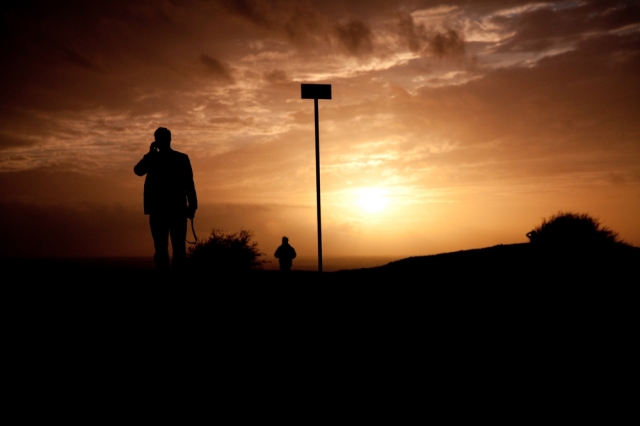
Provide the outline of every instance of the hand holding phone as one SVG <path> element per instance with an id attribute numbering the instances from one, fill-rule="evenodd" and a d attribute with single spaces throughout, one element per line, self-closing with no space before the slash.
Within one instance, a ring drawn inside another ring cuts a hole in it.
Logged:
<path id="1" fill-rule="evenodd" d="M 159 151 L 159 150 L 155 141 L 151 143 L 149 151 L 152 153 L 155 153 Z"/>

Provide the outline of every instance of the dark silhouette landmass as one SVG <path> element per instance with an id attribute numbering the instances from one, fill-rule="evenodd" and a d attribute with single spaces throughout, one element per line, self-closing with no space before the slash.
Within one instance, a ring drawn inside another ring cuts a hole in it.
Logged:
<path id="1" fill-rule="evenodd" d="M 478 354 L 498 352 L 496 360 L 519 362 L 518 352 L 532 356 L 526 369 L 552 362 L 567 348 L 588 348 L 571 357 L 571 365 L 597 347 L 615 355 L 615 366 L 624 354 L 632 354 L 625 342 L 633 342 L 637 308 L 637 273 L 640 262 L 640 247 L 620 246 L 608 251 L 548 253 L 527 242 L 403 259 L 378 267 L 333 272 L 258 270 L 232 274 L 206 268 L 177 275 L 160 274 L 150 259 L 0 259 L 6 277 L 1 288 L 10 330 L 33 341 L 48 342 L 49 348 L 60 344 L 61 333 L 69 334 L 72 344 L 86 344 L 87 338 L 96 339 L 102 349 L 105 335 L 114 340 L 114 347 L 125 345 L 127 354 L 132 344 L 144 343 L 151 332 L 165 346 L 168 332 L 181 340 L 214 347 L 217 357 L 219 352 L 232 354 L 240 341 L 254 344 L 242 354 L 255 360 L 255 343 L 267 339 L 273 344 L 274 333 L 285 333 L 288 341 L 320 335 L 342 348 L 370 338 L 372 352 L 381 349 L 423 354 L 420 366 L 432 358 L 434 349 L 448 360 L 457 359 L 456 368 L 478 358 Z M 483 362 L 477 367 L 484 371 L 490 363 Z M 416 353 L 412 347 L 429 348 Z"/>
<path id="2" fill-rule="evenodd" d="M 399 277 L 417 283 L 439 285 L 450 283 L 485 285 L 495 283 L 502 283 L 516 285 L 526 283 L 544 285 L 554 284 L 565 285 L 598 283 L 603 285 L 616 282 L 633 282 L 633 272 L 640 264 L 640 248 L 624 245 L 617 245 L 609 247 L 584 248 L 574 247 L 567 249 L 556 248 L 550 249 L 529 243 L 521 243 L 426 256 L 412 257 L 389 263 L 380 267 L 338 272 L 343 275 L 383 276 L 388 278 Z"/>
<path id="3" fill-rule="evenodd" d="M 520 243 L 425 256 L 410 257 L 377 267 L 326 272 L 291 270 L 289 274 L 289 281 L 300 285 L 320 283 L 360 286 L 411 287 L 418 288 L 441 287 L 450 284 L 468 286 L 483 286 L 497 284 L 507 284 L 514 287 L 531 284 L 543 286 L 632 284 L 637 285 L 637 269 L 640 264 L 640 248 L 627 245 L 615 245 L 608 247 L 564 250 L 558 249 L 551 250 L 529 243 Z M 249 270 L 237 273 L 227 270 L 217 274 L 215 268 L 196 268 L 188 270 L 181 274 L 164 274 L 156 270 L 149 259 L 115 258 L 99 259 L 0 259 L 1 268 L 29 282 L 53 285 L 50 279 L 44 282 L 37 278 L 46 270 L 48 276 L 62 279 L 61 283 L 76 283 L 85 285 L 106 284 L 117 286 L 134 284 L 151 284 L 159 282 L 183 282 L 212 287 L 243 283 L 264 285 L 280 280 L 280 272 L 272 270 Z"/>
<path id="4" fill-rule="evenodd" d="M 601 383 L 627 378 L 635 363 L 634 338 L 637 326 L 637 267 L 640 263 L 640 248 L 626 247 L 603 253 L 541 253 L 533 244 L 525 243 L 402 259 L 376 268 L 330 272 L 259 270 L 230 275 L 213 270 L 174 277 L 159 274 L 151 259 L 81 260 L 77 259 L 39 260 L 0 259 L 6 278 L 0 288 L 7 322 L 7 351 L 11 365 L 22 367 L 20 379 L 29 378 L 29 384 L 51 380 L 51 387 L 76 375 L 93 380 L 105 375 L 126 381 L 141 374 L 159 376 L 157 358 L 195 376 L 205 371 L 223 377 L 228 366 L 234 384 L 247 369 L 250 380 L 282 364 L 289 375 L 307 371 L 311 355 L 328 360 L 327 369 L 348 377 L 360 365 L 363 384 L 382 376 L 414 378 L 415 374 L 444 375 L 442 382 L 457 386 L 475 382 L 484 390 L 491 381 L 547 384 L 547 394 L 560 385 L 559 401 L 569 389 L 579 388 L 591 393 Z"/>

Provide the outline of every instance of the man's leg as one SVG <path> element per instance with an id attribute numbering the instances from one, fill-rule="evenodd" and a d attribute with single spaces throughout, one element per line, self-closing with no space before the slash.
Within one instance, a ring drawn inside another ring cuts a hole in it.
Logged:
<path id="1" fill-rule="evenodd" d="M 149 217 L 150 226 L 155 248 L 154 260 L 158 269 L 161 270 L 168 270 L 170 265 L 169 260 L 168 246 L 169 228 L 169 222 L 164 215 L 151 214 Z"/>
<path id="2" fill-rule="evenodd" d="M 280 266 L 280 270 L 283 272 L 289 272 L 292 266 L 292 261 L 288 259 L 281 259 L 279 260 Z"/>
<path id="3" fill-rule="evenodd" d="M 187 218 L 183 215 L 173 216 L 171 220 L 170 232 L 173 255 L 172 266 L 173 270 L 179 270 L 184 268 L 186 261 L 186 241 L 185 243 L 187 232 Z"/>

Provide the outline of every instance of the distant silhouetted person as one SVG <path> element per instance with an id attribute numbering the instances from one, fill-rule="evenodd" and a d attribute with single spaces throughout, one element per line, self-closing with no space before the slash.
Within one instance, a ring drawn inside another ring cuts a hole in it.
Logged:
<path id="1" fill-rule="evenodd" d="M 280 270 L 287 272 L 291 270 L 292 264 L 292 260 L 296 258 L 296 254 L 295 249 L 288 243 L 288 239 L 286 236 L 282 238 L 282 243 L 277 249 L 274 256 L 279 259 Z"/>
<path id="2" fill-rule="evenodd" d="M 168 249 L 168 239 L 170 235 L 173 253 L 173 269 L 182 268 L 186 259 L 186 247 L 185 242 L 187 231 L 187 218 L 194 218 L 197 207 L 197 200 L 191 165 L 187 155 L 173 150 L 170 146 L 171 140 L 171 132 L 166 128 L 160 127 L 154 133 L 155 141 L 151 143 L 149 151 L 134 168 L 135 175 L 141 176 L 146 175 L 144 186 L 144 213 L 149 216 L 150 227 L 155 249 L 154 259 L 157 267 L 162 270 L 168 270 L 170 265 Z"/>

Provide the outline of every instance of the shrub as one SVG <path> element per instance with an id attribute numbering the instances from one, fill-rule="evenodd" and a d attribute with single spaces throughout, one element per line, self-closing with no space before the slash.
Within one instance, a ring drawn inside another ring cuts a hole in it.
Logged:
<path id="1" fill-rule="evenodd" d="M 620 240 L 618 234 L 610 229 L 601 225 L 598 220 L 586 214 L 568 213 L 559 212 L 548 219 L 543 219 L 542 223 L 527 234 L 531 243 L 553 246 L 608 246 L 616 244 L 627 245 L 624 241 Z"/>
<path id="2" fill-rule="evenodd" d="M 202 241 L 198 241 L 193 247 L 189 248 L 188 253 L 189 261 L 191 266 L 197 269 L 210 269 L 239 272 L 260 269 L 265 261 L 259 258 L 265 254 L 259 251 L 257 242 L 252 242 L 253 232 L 244 229 L 237 233 L 227 233 L 229 232 L 214 229 L 208 238 Z"/>

